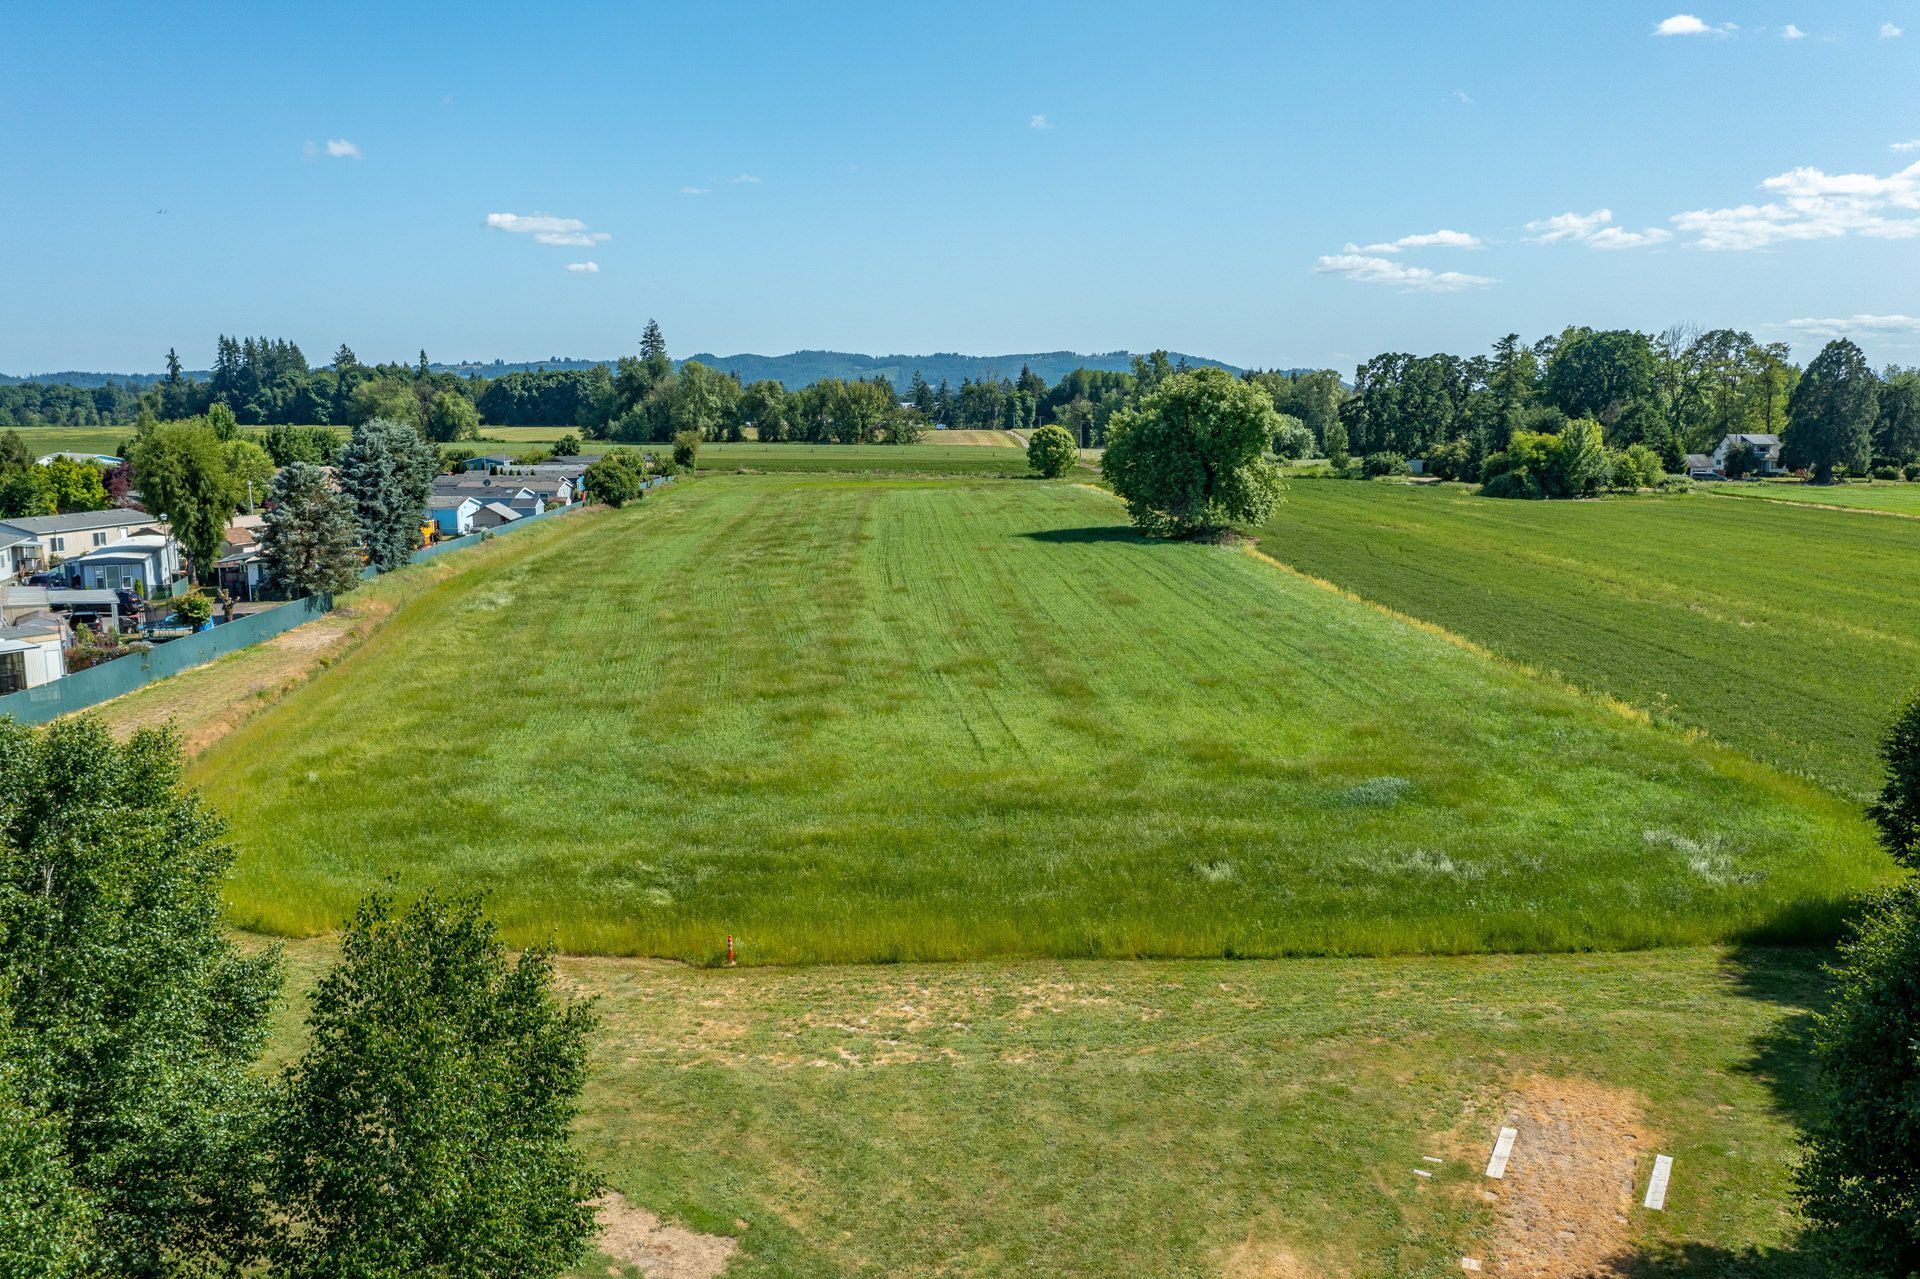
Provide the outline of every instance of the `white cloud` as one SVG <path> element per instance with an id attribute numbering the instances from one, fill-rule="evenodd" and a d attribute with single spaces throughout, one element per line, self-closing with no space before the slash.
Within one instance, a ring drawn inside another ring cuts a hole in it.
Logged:
<path id="1" fill-rule="evenodd" d="M 1614 215 L 1610 209 L 1602 208 L 1587 214 L 1571 212 L 1526 223 L 1523 228 L 1534 243 L 1574 242 L 1602 250 L 1620 250 L 1644 247 L 1672 240 L 1673 233 L 1663 228 L 1650 228 L 1638 232 L 1611 225 Z"/>
<path id="2" fill-rule="evenodd" d="M 1682 232 L 1695 236 L 1694 246 L 1710 250 L 1747 250 L 1767 248 L 1779 243 L 1840 238 L 1851 236 L 1896 240 L 1920 238 L 1920 218 L 1897 215 L 1920 210 L 1920 162 L 1888 176 L 1855 173 L 1829 174 L 1817 168 L 1802 167 L 1766 179 L 1760 187 L 1781 198 L 1765 203 L 1682 212 L 1671 219 Z"/>
<path id="3" fill-rule="evenodd" d="M 1693 14 L 1677 14 L 1656 24 L 1654 31 L 1657 36 L 1726 35 L 1735 29 L 1733 25 L 1711 26 Z"/>
<path id="4" fill-rule="evenodd" d="M 327 140 L 324 144 L 311 141 L 305 142 L 302 147 L 302 155 L 309 160 L 316 159 L 323 155 L 332 158 L 340 158 L 363 159 L 363 153 L 357 145 L 347 140 L 336 138 Z"/>
<path id="5" fill-rule="evenodd" d="M 760 177 L 749 173 L 742 173 L 729 180 L 732 184 L 761 184 L 762 180 Z"/>
<path id="6" fill-rule="evenodd" d="M 1610 226 L 1601 229 L 1585 238 L 1584 242 L 1593 248 L 1601 250 L 1620 250 L 1644 247 L 1669 241 L 1673 238 L 1673 233 L 1663 228 L 1649 228 L 1637 232 Z"/>
<path id="7" fill-rule="evenodd" d="M 683 195 L 694 196 L 701 196 L 710 193 L 710 188 L 691 186 L 683 186 L 679 188 L 679 193 Z"/>
<path id="8" fill-rule="evenodd" d="M 1909 152 L 1920 151 L 1920 138 L 1912 140 L 1890 144 L 1890 149 L 1896 152 Z"/>
<path id="9" fill-rule="evenodd" d="M 1475 101 L 1470 95 L 1463 90 L 1456 89 L 1451 96 L 1458 102 L 1463 105 L 1472 105 Z"/>
<path id="10" fill-rule="evenodd" d="M 1349 245 L 1347 249 L 1348 253 L 1396 253 L 1413 248 L 1447 248 L 1478 249 L 1484 247 L 1482 241 L 1473 235 L 1446 229 L 1442 229 L 1432 233 L 1415 234 L 1404 236 L 1394 241 L 1361 246 Z"/>
<path id="11" fill-rule="evenodd" d="M 1781 35 L 1782 39 L 1789 41 L 1795 41 L 1807 38 L 1807 33 L 1794 24 L 1790 23 L 1783 28 Z"/>
<path id="12" fill-rule="evenodd" d="M 574 262 L 566 264 L 564 269 L 569 273 L 588 274 L 598 273 L 600 269 L 596 261 L 585 261 L 583 262 Z"/>
<path id="13" fill-rule="evenodd" d="M 530 235 L 537 243 L 558 246 L 590 246 L 613 238 L 608 233 L 591 231 L 582 220 L 536 212 L 529 215 L 506 213 L 488 213 L 485 223 L 487 227 L 509 233 Z"/>
<path id="14" fill-rule="evenodd" d="M 1881 39 L 1892 39 L 1899 38 L 1903 33 L 1903 29 L 1890 22 L 1884 22 L 1879 29 L 1879 35 Z"/>
<path id="15" fill-rule="evenodd" d="M 1451 292 L 1498 283 L 1494 278 L 1454 272 L 1437 272 L 1384 258 L 1351 253 L 1319 257 L 1312 270 L 1317 273 L 1335 275 L 1360 283 L 1395 285 L 1407 291 L 1432 292 Z"/>
<path id="16" fill-rule="evenodd" d="M 1884 315 L 1861 313 L 1850 317 L 1836 318 L 1802 318 L 1790 320 L 1779 326 L 1811 338 L 1829 339 L 1847 336 L 1853 333 L 1888 334 L 1920 333 L 1920 318 L 1898 314 Z"/>
<path id="17" fill-rule="evenodd" d="M 1046 114 L 1034 114 L 1029 117 L 1028 128 L 1038 130 L 1047 130 L 1053 127 Z"/>

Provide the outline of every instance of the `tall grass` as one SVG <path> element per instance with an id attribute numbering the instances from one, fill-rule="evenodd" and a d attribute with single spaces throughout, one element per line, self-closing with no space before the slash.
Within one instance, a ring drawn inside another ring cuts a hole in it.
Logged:
<path id="1" fill-rule="evenodd" d="M 554 937 L 569 950 L 717 959 L 731 933 L 747 962 L 977 957 L 1352 954 L 1627 947 L 1728 938 L 1824 936 L 1847 898 L 1887 872 L 1848 804 L 1725 751 L 1625 718 L 1227 548 L 1144 541 L 1120 526 L 1112 499 L 1073 485 L 745 477 L 682 485 L 482 575 L 468 574 L 426 591 L 342 663 L 209 751 L 193 775 L 231 815 L 242 855 L 227 897 L 236 923 L 291 934 L 332 928 L 357 896 L 384 881 L 483 889 L 515 938 Z"/>

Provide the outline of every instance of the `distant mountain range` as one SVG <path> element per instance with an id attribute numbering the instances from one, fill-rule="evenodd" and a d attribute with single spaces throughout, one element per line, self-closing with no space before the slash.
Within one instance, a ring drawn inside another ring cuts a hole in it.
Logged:
<path id="1" fill-rule="evenodd" d="M 876 356 L 820 350 L 807 350 L 774 356 L 752 354 L 720 355 L 701 353 L 689 358 L 711 367 L 738 374 L 744 382 L 774 378 L 792 390 L 825 378 L 857 379 L 884 376 L 903 392 L 916 369 L 933 385 L 945 380 L 956 387 L 965 379 L 1016 378 L 1025 366 L 1050 384 L 1077 368 L 1128 371 L 1134 354 L 1123 350 L 1094 355 L 1060 351 L 975 357 L 954 353 Z M 541 361 L 432 363 L 433 370 L 496 377 L 515 372 L 583 369 L 615 361 L 556 357 Z M 143 388 L 161 380 L 162 374 L 64 371 L 30 375 L 0 375 L 0 385 L 30 382 L 94 388 L 111 382 Z M 1191 366 L 1213 366 L 1239 373 L 1241 368 L 1207 357 L 1169 353 L 1174 362 L 1184 360 Z M 189 372 L 190 377 L 204 381 L 210 376 L 205 370 Z"/>

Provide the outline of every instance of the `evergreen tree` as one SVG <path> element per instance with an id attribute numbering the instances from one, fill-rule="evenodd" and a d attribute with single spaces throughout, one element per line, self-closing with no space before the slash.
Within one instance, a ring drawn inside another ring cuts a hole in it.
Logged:
<path id="1" fill-rule="evenodd" d="M 331 488 L 321 467 L 300 461 L 281 469 L 272 482 L 260 542 L 272 582 L 293 596 L 340 594 L 352 590 L 360 580 L 359 530 L 351 502 Z"/>
<path id="2" fill-rule="evenodd" d="M 1881 755 L 1887 777 L 1879 797 L 1868 812 L 1879 828 L 1882 844 L 1896 861 L 1920 871 L 1920 693 L 1916 693 L 1902 705 L 1882 742 Z"/>
<path id="3" fill-rule="evenodd" d="M 661 328 L 655 320 L 650 318 L 644 330 L 640 343 L 641 357 L 645 360 L 664 359 L 668 356 L 667 348 Z"/>
<path id="4" fill-rule="evenodd" d="M 1839 339 L 1829 342 L 1808 367 L 1789 399 L 1787 428 L 1783 440 L 1782 462 L 1791 469 L 1810 468 L 1815 483 L 1829 483 L 1837 466 L 1863 472 L 1869 464 L 1873 426 L 1877 418 L 1879 397 L 1878 381 L 1859 348 L 1851 340 Z"/>
<path id="5" fill-rule="evenodd" d="M 913 405 L 923 418 L 930 419 L 934 418 L 936 406 L 933 390 L 917 368 L 912 373 L 909 397 Z"/>
<path id="6" fill-rule="evenodd" d="M 340 454 L 338 478 L 341 491 L 353 505 L 363 545 L 370 562 L 384 573 L 405 563 L 420 543 L 432 482 L 439 469 L 438 452 L 409 426 L 375 417 L 360 425 Z"/>

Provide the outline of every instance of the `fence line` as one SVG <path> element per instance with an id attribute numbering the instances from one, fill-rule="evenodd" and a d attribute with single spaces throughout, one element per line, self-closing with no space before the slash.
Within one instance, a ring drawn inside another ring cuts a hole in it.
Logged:
<path id="1" fill-rule="evenodd" d="M 312 595 L 260 612 L 239 617 L 211 629 L 155 645 L 144 652 L 113 659 L 46 684 L 0 696 L 0 717 L 9 716 L 24 724 L 40 724 L 126 694 L 152 682 L 204 664 L 264 641 L 322 616 L 334 607 L 332 596 Z M 580 510 L 586 503 L 574 503 L 520 519 L 483 533 L 475 533 L 422 547 L 411 555 L 409 563 L 421 563 L 446 553 L 471 547 L 491 538 Z M 361 575 L 369 580 L 380 575 L 371 565 Z M 642 486 L 649 489 L 667 481 L 657 477 Z"/>

